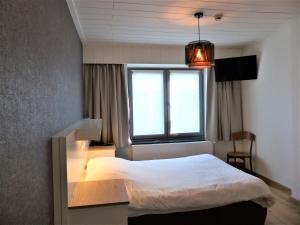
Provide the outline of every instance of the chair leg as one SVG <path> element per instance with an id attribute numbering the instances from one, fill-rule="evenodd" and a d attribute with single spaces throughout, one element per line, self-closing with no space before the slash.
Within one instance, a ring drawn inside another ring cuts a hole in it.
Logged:
<path id="1" fill-rule="evenodd" d="M 253 174 L 252 160 L 251 156 L 249 159 L 250 165 L 250 169 Z"/>
<path id="2" fill-rule="evenodd" d="M 245 170 L 246 167 L 246 162 L 245 158 L 242 158 L 242 165 Z"/>
<path id="3" fill-rule="evenodd" d="M 227 163 L 229 163 L 229 158 L 227 154 Z"/>
<path id="4" fill-rule="evenodd" d="M 234 160 L 234 166 L 237 167 L 237 161 L 235 157 Z"/>

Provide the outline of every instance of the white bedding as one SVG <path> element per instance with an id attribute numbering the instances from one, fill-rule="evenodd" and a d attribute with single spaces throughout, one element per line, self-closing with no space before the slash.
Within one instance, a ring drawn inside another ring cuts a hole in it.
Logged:
<path id="1" fill-rule="evenodd" d="M 126 184 L 127 189 L 130 202 L 129 209 L 129 216 L 136 216 L 145 214 L 164 213 L 205 209 L 222 206 L 242 201 L 252 200 L 264 207 L 271 207 L 274 203 L 274 199 L 267 185 L 261 180 L 253 176 L 247 174 L 231 166 L 211 155 L 201 155 L 172 159 L 167 159 L 140 161 L 130 161 L 118 158 L 108 157 L 97 158 L 91 159 L 88 163 L 86 178 L 87 181 L 93 180 L 114 179 L 124 179 Z"/>

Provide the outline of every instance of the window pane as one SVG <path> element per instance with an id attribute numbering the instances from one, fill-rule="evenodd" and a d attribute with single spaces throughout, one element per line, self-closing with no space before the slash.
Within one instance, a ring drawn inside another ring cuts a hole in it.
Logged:
<path id="1" fill-rule="evenodd" d="M 170 116 L 171 126 L 170 130 L 171 134 L 183 133 L 200 132 L 200 101 L 199 78 L 199 72 L 195 71 L 171 71 L 170 76 Z"/>
<path id="2" fill-rule="evenodd" d="M 132 93 L 133 115 L 133 135 L 147 135 L 164 134 L 164 104 L 163 75 L 163 71 L 133 71 L 132 76 Z"/>

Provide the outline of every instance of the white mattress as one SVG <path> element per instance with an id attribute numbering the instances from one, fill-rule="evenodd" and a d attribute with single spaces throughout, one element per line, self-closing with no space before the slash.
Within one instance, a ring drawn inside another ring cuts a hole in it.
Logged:
<path id="1" fill-rule="evenodd" d="M 140 161 L 131 161 L 118 158 L 108 157 L 97 158 L 91 159 L 88 163 L 86 178 L 87 181 L 93 180 L 114 179 L 124 179 L 126 184 L 127 189 L 130 202 L 129 207 L 129 216 L 137 216 L 145 214 L 155 214 L 206 209 L 222 206 L 242 201 L 252 200 L 264 207 L 271 207 L 274 203 L 274 199 L 267 185 L 261 180 L 255 177 L 245 173 L 231 166 L 211 155 L 205 154 L 201 155 L 172 159 L 167 159 Z"/>

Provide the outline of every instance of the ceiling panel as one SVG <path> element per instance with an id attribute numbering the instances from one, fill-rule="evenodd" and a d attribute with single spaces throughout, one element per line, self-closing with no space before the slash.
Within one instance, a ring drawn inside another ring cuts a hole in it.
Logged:
<path id="1" fill-rule="evenodd" d="M 79 34 L 83 42 L 96 41 L 109 41 L 135 43 L 184 44 L 197 39 L 197 21 L 192 15 L 197 11 L 204 11 L 205 17 L 200 20 L 201 28 L 201 39 L 206 39 L 213 42 L 217 45 L 239 45 L 262 39 L 279 29 L 284 24 L 292 20 L 299 15 L 299 0 L 172 0 L 67 0 L 72 16 Z M 215 21 L 213 16 L 218 13 L 225 15 L 221 21 Z"/>

